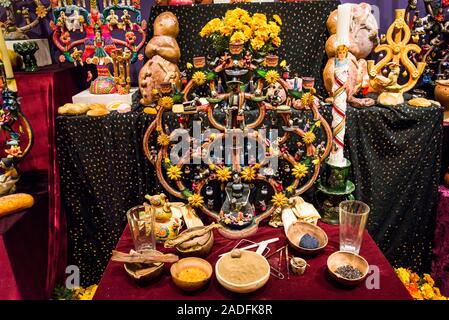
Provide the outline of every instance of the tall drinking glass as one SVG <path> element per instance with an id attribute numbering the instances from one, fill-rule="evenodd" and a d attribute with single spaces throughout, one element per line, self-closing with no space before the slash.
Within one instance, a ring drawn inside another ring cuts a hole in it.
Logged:
<path id="1" fill-rule="evenodd" d="M 340 251 L 346 251 L 353 252 L 357 254 L 359 253 L 363 238 L 363 234 L 370 209 L 368 205 L 360 201 L 352 200 L 344 201 L 339 204 L 340 239 Z"/>
<path id="2" fill-rule="evenodd" d="M 149 250 L 156 250 L 156 245 L 154 229 L 154 214 L 150 207 L 145 208 L 145 206 L 136 206 L 127 211 L 127 216 L 128 222 L 134 245 L 136 251 L 141 252 Z"/>

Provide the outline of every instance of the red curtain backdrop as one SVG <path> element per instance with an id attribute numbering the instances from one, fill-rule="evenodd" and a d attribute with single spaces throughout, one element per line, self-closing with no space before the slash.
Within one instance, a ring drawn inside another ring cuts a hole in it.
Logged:
<path id="1" fill-rule="evenodd" d="M 0 265 L 5 266 L 11 265 L 19 269 L 13 269 L 17 283 L 19 277 L 21 261 L 12 261 L 21 258 L 16 254 L 22 250 L 20 236 L 15 234 L 17 229 L 30 240 L 29 247 L 33 247 L 32 240 L 44 237 L 44 247 L 32 264 L 44 272 L 34 273 L 35 278 L 45 278 L 34 281 L 39 284 L 33 288 L 34 292 L 30 292 L 31 288 L 21 287 L 18 282 L 19 290 L 24 298 L 49 298 L 56 283 L 62 279 L 66 261 L 66 251 L 65 220 L 60 208 L 60 201 L 59 178 L 56 158 L 55 135 L 55 120 L 58 107 L 71 101 L 71 97 L 82 89 L 83 84 L 82 73 L 71 65 L 59 66 L 55 65 L 44 68 L 38 72 L 34 73 L 17 72 L 15 75 L 17 82 L 22 111 L 30 121 L 34 134 L 34 145 L 27 157 L 17 166 L 24 177 L 28 173 L 46 173 L 46 195 L 48 195 L 48 205 L 39 207 L 40 213 L 28 212 L 22 220 L 4 235 L 5 250 L 0 251 Z M 31 186 L 30 193 L 35 194 L 37 186 Z M 35 217 L 28 220 L 26 216 L 34 214 L 40 218 Z M 3 290 L 1 279 L 4 279 L 3 274 L 0 278 L 0 289 Z M 18 238 L 10 241 L 6 238 Z"/>

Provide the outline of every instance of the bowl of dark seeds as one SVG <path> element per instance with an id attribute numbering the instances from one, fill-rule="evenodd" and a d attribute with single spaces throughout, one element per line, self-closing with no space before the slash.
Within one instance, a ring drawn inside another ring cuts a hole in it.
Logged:
<path id="1" fill-rule="evenodd" d="M 369 268 L 369 264 L 364 258 L 357 254 L 351 252 L 341 251 L 337 251 L 332 254 L 328 257 L 327 264 L 328 270 L 333 279 L 334 279 L 340 283 L 346 285 L 354 286 L 360 284 L 364 280 L 368 273 Z"/>

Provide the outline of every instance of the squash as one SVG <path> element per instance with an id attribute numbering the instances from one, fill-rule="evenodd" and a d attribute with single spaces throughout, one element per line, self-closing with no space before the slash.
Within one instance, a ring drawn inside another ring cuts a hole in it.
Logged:
<path id="1" fill-rule="evenodd" d="M 1 197 L 0 198 L 0 217 L 15 213 L 29 208 L 34 205 L 34 199 L 31 195 L 23 193 L 19 193 L 17 194 L 13 194 Z"/>

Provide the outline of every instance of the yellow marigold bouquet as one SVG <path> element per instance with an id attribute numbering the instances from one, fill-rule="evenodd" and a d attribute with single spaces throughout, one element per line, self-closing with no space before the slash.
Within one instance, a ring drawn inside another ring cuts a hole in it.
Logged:
<path id="1" fill-rule="evenodd" d="M 230 44 L 242 44 L 248 49 L 263 55 L 276 50 L 280 46 L 281 42 L 279 35 L 281 31 L 282 20 L 277 14 L 273 15 L 273 20 L 268 21 L 266 14 L 256 13 L 251 16 L 247 11 L 237 7 L 236 9 L 227 11 L 224 18 L 221 19 L 217 18 L 210 20 L 202 29 L 200 33 L 200 37 L 212 39 L 214 48 L 219 53 L 226 51 Z"/>
<path id="2" fill-rule="evenodd" d="M 412 297 L 416 300 L 447 300 L 449 299 L 441 294 L 439 288 L 434 286 L 435 283 L 432 277 L 428 274 L 424 273 L 424 275 L 422 278 L 417 274 L 408 269 L 402 268 L 395 269 L 396 273 Z"/>

